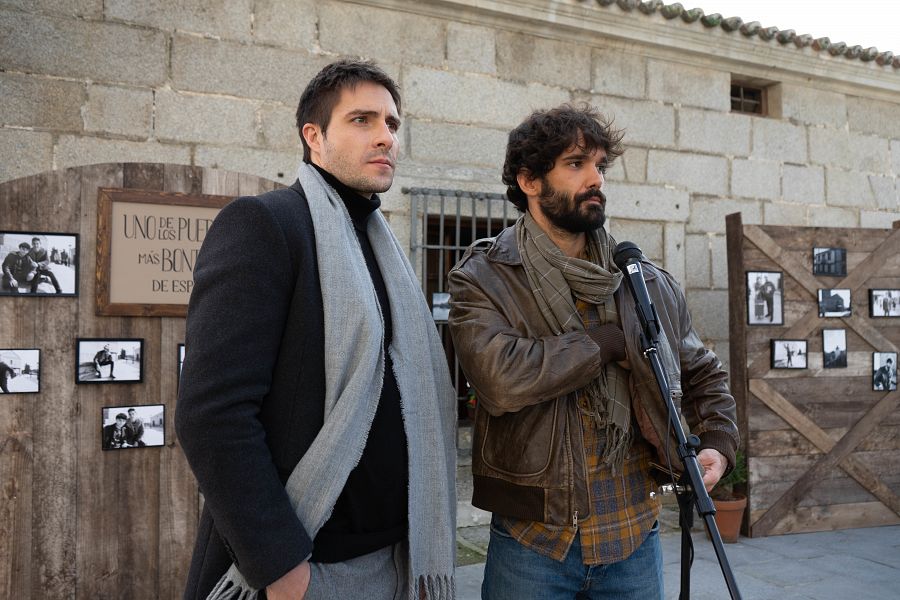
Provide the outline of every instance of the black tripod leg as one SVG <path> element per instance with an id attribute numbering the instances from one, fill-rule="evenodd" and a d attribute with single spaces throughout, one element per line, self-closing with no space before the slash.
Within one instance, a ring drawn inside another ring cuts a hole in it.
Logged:
<path id="1" fill-rule="evenodd" d="M 690 576 L 693 560 L 693 544 L 691 533 L 693 522 L 694 509 L 691 495 L 687 493 L 678 493 L 677 498 L 679 506 L 679 521 L 681 529 L 681 572 L 679 600 L 689 600 L 690 596 Z"/>

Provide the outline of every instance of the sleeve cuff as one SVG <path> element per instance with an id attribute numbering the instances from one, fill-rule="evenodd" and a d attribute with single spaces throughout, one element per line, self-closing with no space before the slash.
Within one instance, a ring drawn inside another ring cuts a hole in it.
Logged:
<path id="1" fill-rule="evenodd" d="M 699 435 L 701 441 L 700 450 L 707 448 L 715 449 L 721 453 L 726 458 L 728 465 L 725 474 L 731 471 L 735 464 L 736 442 L 731 434 L 718 430 L 710 430 L 704 432 Z"/>

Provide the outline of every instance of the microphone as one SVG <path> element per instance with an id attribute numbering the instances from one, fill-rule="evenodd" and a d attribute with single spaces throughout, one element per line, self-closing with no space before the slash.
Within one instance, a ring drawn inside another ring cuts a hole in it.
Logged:
<path id="1" fill-rule="evenodd" d="M 623 241 L 616 246 L 613 256 L 613 261 L 622 272 L 635 302 L 635 306 L 642 329 L 642 339 L 643 351 L 657 346 L 660 327 L 658 316 L 647 289 L 641 264 L 642 253 L 639 247 L 630 241 Z"/>

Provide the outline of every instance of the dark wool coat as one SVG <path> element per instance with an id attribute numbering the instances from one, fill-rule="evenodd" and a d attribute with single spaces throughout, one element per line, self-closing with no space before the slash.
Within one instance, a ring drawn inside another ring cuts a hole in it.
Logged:
<path id="1" fill-rule="evenodd" d="M 221 211 L 208 233 L 197 260 L 186 328 L 186 351 L 175 417 L 177 435 L 205 498 L 185 598 L 205 598 L 233 560 L 252 587 L 264 588 L 310 555 L 313 543 L 291 507 L 284 484 L 322 426 L 325 384 L 323 311 L 313 227 L 306 198 L 298 182 L 291 187 L 235 200 Z"/>

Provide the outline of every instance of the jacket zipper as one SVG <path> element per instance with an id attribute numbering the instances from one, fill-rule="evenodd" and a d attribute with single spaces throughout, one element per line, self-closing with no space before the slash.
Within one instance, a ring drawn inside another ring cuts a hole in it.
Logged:
<path id="1" fill-rule="evenodd" d="M 578 510 L 575 510 L 573 515 L 573 519 L 572 524 L 573 522 L 573 526 L 576 530 L 578 527 Z"/>

